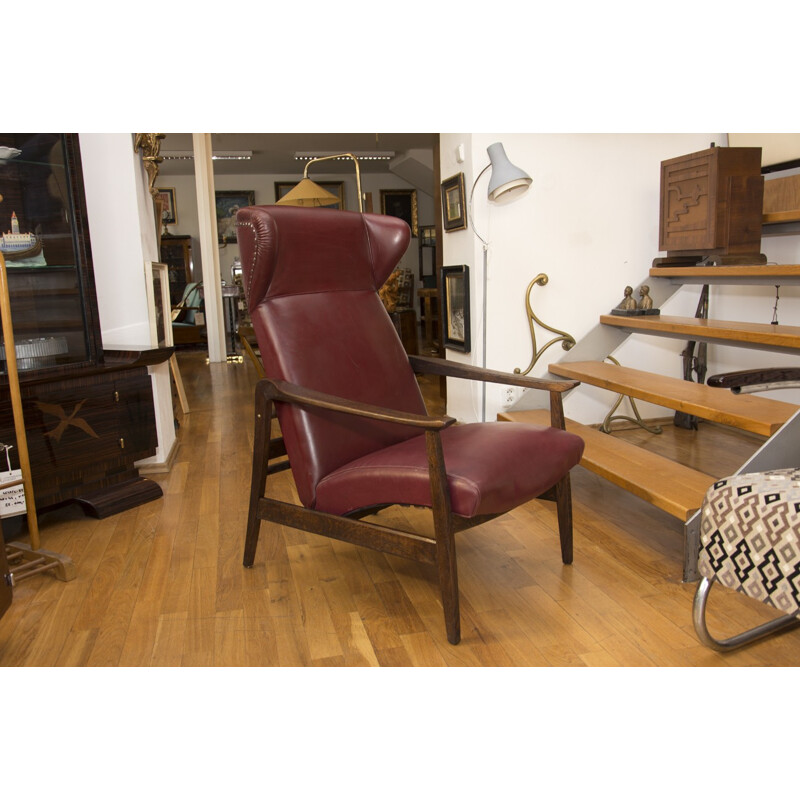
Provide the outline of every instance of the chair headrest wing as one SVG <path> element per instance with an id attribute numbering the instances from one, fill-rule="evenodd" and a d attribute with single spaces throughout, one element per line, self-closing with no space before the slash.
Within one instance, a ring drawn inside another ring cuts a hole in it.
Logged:
<path id="1" fill-rule="evenodd" d="M 277 206 L 252 206 L 237 212 L 237 230 L 243 269 L 244 284 L 250 310 L 269 297 L 322 292 L 368 290 L 377 291 L 396 267 L 410 241 L 410 230 L 405 222 L 395 217 L 335 210 Z"/>

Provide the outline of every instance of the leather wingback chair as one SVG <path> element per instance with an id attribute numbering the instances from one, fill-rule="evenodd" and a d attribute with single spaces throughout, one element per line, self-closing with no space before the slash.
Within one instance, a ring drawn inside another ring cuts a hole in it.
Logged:
<path id="1" fill-rule="evenodd" d="M 261 520 L 265 519 L 437 565 L 449 642 L 456 644 L 460 636 L 454 533 L 489 519 L 539 496 L 558 501 L 562 556 L 566 564 L 573 560 L 569 471 L 582 458 L 583 440 L 564 430 L 561 393 L 577 383 L 541 380 L 488 371 L 436 359 L 408 356 L 377 293 L 408 247 L 411 232 L 405 222 L 390 216 L 279 206 L 261 206 L 242 209 L 237 216 L 245 293 L 266 376 L 256 388 L 255 446 L 244 565 L 253 565 Z M 428 416 L 415 374 L 423 371 L 504 382 L 549 391 L 556 428 L 501 422 L 455 425 L 453 418 Z M 274 404 L 302 508 L 270 499 L 265 494 L 270 455 L 270 422 Z M 435 539 L 391 529 L 360 519 L 393 504 L 431 507 L 434 515 Z"/>

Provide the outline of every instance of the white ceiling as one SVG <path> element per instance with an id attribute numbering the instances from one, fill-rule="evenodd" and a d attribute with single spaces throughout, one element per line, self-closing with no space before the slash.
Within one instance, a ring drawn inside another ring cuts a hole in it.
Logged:
<path id="1" fill-rule="evenodd" d="M 394 152 L 395 158 L 413 150 L 433 151 L 438 141 L 438 134 L 432 133 L 215 133 L 211 135 L 213 151 L 253 150 L 253 158 L 248 161 L 214 161 L 214 172 L 220 175 L 265 174 L 303 174 L 303 163 L 294 159 L 294 152 L 352 153 L 380 151 Z M 192 133 L 168 133 L 161 144 L 161 153 L 192 150 Z M 193 161 L 165 160 L 158 170 L 161 176 L 194 174 Z M 386 162 L 359 160 L 361 173 L 385 172 L 389 169 Z M 352 172 L 353 166 L 351 161 L 329 161 L 324 166 L 325 173 Z"/>

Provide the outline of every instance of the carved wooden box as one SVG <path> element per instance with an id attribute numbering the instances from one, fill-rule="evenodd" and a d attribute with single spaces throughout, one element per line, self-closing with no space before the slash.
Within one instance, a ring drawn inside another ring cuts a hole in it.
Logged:
<path id="1" fill-rule="evenodd" d="M 661 163 L 661 179 L 659 249 L 667 252 L 667 258 L 656 259 L 653 265 L 706 263 L 711 264 L 742 264 L 765 263 L 766 259 L 760 252 L 761 244 L 764 180 L 761 174 L 761 148 L 712 147 L 706 150 L 667 160 Z"/>

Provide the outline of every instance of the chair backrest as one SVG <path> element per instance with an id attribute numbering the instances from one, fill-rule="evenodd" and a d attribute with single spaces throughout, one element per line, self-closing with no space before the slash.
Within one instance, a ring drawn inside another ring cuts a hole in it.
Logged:
<path id="1" fill-rule="evenodd" d="M 426 413 L 420 390 L 397 332 L 377 293 L 408 247 L 411 235 L 406 223 L 394 217 L 332 210 L 277 206 L 261 206 L 242 209 L 236 215 L 246 297 L 266 376 L 348 399 L 414 413 Z M 314 507 L 316 484 L 331 471 L 363 455 L 418 434 L 411 429 L 334 413 L 278 404 L 278 416 L 300 499 L 308 507 Z"/>

